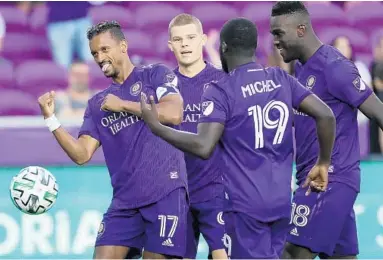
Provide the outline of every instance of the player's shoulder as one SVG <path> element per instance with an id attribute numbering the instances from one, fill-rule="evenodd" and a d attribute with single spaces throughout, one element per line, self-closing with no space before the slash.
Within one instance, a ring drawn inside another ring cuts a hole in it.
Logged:
<path id="1" fill-rule="evenodd" d="M 138 71 L 144 72 L 155 73 L 161 72 L 166 73 L 171 73 L 174 71 L 172 70 L 164 64 L 162 63 L 153 63 L 155 64 L 151 64 L 140 66 L 138 69 Z"/>
<path id="2" fill-rule="evenodd" d="M 343 72 L 344 73 L 354 73 L 358 71 L 357 68 L 353 62 L 340 53 L 337 49 L 332 46 L 328 45 L 324 45 L 325 50 L 323 54 L 324 72 L 325 70 L 326 74 L 330 74 L 333 76 L 341 76 Z"/>

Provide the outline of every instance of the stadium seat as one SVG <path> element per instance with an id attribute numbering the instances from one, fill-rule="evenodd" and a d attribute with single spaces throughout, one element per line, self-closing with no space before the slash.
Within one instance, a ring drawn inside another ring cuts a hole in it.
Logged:
<path id="1" fill-rule="evenodd" d="M 10 60 L 16 64 L 18 64 L 26 60 L 33 59 L 50 59 L 50 47 L 48 42 L 46 38 L 38 36 L 31 33 L 8 33 L 4 39 L 3 53 L 2 53 L 5 58 Z"/>
<path id="2" fill-rule="evenodd" d="M 165 31 L 161 33 L 156 37 L 156 53 L 159 57 L 170 58 L 168 57 L 173 57 L 173 53 L 170 50 L 168 46 L 169 35 L 168 31 Z"/>
<path id="3" fill-rule="evenodd" d="M 160 31 L 161 30 L 167 29 L 170 21 L 173 18 L 179 14 L 183 13 L 183 10 L 180 8 L 168 3 L 160 3 L 155 2 L 140 6 L 136 10 L 136 20 L 138 27 L 147 31 L 156 32 L 160 27 Z"/>
<path id="4" fill-rule="evenodd" d="M 0 89 L 0 116 L 22 115 L 36 115 L 40 114 L 40 110 L 36 99 L 32 96 L 24 92 L 17 90 L 4 89 Z"/>
<path id="5" fill-rule="evenodd" d="M 31 60 L 21 64 L 15 71 L 16 85 L 18 89 L 25 91 L 31 94 L 36 97 L 42 94 L 47 91 L 54 89 L 62 89 L 66 88 L 68 84 L 67 80 L 67 73 L 66 69 L 58 65 L 51 61 L 39 60 Z"/>
<path id="6" fill-rule="evenodd" d="M 49 11 L 48 7 L 45 6 L 45 5 L 41 5 L 43 6 L 36 7 L 32 12 L 29 19 L 30 28 L 32 32 L 41 35 L 46 35 L 47 20 Z"/>
<path id="7" fill-rule="evenodd" d="M 308 11 L 309 11 L 313 26 L 317 33 L 326 28 L 332 26 L 347 26 L 349 23 L 348 19 L 345 13 L 341 7 L 337 5 L 333 4 L 329 4 L 317 2 L 313 2 L 307 6 Z"/>
<path id="8" fill-rule="evenodd" d="M 9 88 L 13 87 L 14 83 L 14 70 L 12 64 L 7 62 L 0 61 L 0 88 Z"/>
<path id="9" fill-rule="evenodd" d="M 156 52 L 156 50 L 153 45 L 154 41 L 152 39 L 151 35 L 148 34 L 140 30 L 126 30 L 125 29 L 124 34 L 127 39 L 128 43 L 128 53 L 131 55 L 135 54 L 136 55 L 146 56 L 151 55 Z"/>
<path id="10" fill-rule="evenodd" d="M 102 5 L 91 7 L 89 11 L 89 14 L 93 22 L 94 23 L 98 23 L 103 21 L 110 20 L 108 21 L 114 20 L 119 22 L 123 29 L 132 28 L 134 28 L 136 24 L 135 23 L 135 18 L 132 12 L 126 8 L 124 8 L 121 6 L 117 5 L 105 4 L 106 5 Z"/>
<path id="11" fill-rule="evenodd" d="M 332 28 L 327 28 L 319 33 L 318 36 L 321 41 L 327 44 L 332 44 L 336 37 L 340 36 L 344 36 L 348 38 L 350 42 L 354 52 L 362 52 L 364 53 L 371 52 L 368 36 L 362 31 L 356 29 L 351 27 L 330 27 Z"/>
<path id="12" fill-rule="evenodd" d="M 264 35 L 269 34 L 270 23 L 270 19 L 271 11 L 273 3 L 267 2 L 259 2 L 261 3 L 256 3 L 248 4 L 241 12 L 242 16 L 252 21 L 257 25 L 257 29 L 259 33 L 259 35 Z"/>
<path id="13" fill-rule="evenodd" d="M 14 7 L 9 6 L 11 7 L 2 7 L 0 8 L 0 12 L 3 17 L 6 24 L 7 33 L 12 32 L 25 32 L 29 31 L 28 21 L 27 16 L 24 12 Z"/>
<path id="14" fill-rule="evenodd" d="M 346 10 L 346 14 L 348 17 L 352 26 L 368 33 L 371 33 L 383 27 L 383 4 L 380 2 L 372 2 L 366 1 L 368 2 L 362 2 L 359 4 L 354 4 L 349 6 Z"/>
<path id="15" fill-rule="evenodd" d="M 191 13 L 200 19 L 203 24 L 205 31 L 209 31 L 211 29 L 216 29 L 220 30 L 223 25 L 227 20 L 238 17 L 238 13 L 236 9 L 228 5 L 222 3 L 216 2 L 199 2 L 199 5 L 192 8 Z"/>

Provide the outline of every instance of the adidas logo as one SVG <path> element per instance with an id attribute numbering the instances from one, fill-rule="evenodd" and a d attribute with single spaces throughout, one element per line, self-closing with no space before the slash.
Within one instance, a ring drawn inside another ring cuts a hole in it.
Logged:
<path id="1" fill-rule="evenodd" d="M 168 239 L 163 242 L 162 245 L 164 246 L 173 247 L 174 245 L 169 237 Z"/>
<path id="2" fill-rule="evenodd" d="M 297 230 L 297 228 L 293 228 L 290 232 L 290 234 L 295 236 L 299 236 L 299 234 Z"/>

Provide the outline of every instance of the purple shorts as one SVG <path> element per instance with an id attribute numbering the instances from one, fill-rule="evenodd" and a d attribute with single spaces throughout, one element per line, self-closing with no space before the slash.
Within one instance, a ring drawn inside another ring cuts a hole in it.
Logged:
<path id="1" fill-rule="evenodd" d="M 204 202 L 198 203 L 192 203 L 190 206 L 188 216 L 187 245 L 185 257 L 186 258 L 194 259 L 197 254 L 199 239 L 201 232 L 209 247 L 209 252 L 220 249 L 224 249 L 223 236 L 224 238 L 225 228 L 223 218 L 223 211 L 225 199 L 224 198 L 224 194 L 220 197 L 216 197 Z"/>
<path id="2" fill-rule="evenodd" d="M 261 222 L 244 213 L 236 212 L 227 212 L 225 215 L 226 232 L 224 242 L 228 249 L 228 255 L 233 259 L 277 259 L 281 256 L 284 247 L 289 226 L 289 218 L 282 218 L 273 222 Z"/>
<path id="3" fill-rule="evenodd" d="M 159 201 L 155 203 L 139 208 L 125 210 L 109 208 L 104 215 L 98 234 L 96 241 L 96 246 L 121 246 L 137 248 L 143 248 L 147 251 L 160 254 L 177 257 L 184 257 L 186 249 L 187 216 L 188 208 L 187 196 L 185 188 L 180 188 L 173 191 Z"/>
<path id="4" fill-rule="evenodd" d="M 336 182 L 329 183 L 327 191 L 323 193 L 311 193 L 309 196 L 305 196 L 306 189 L 298 188 L 294 195 L 292 216 L 290 230 L 287 241 L 293 244 L 309 248 L 312 252 L 326 255 L 327 256 L 349 256 L 359 254 L 355 215 L 353 208 L 354 203 L 357 197 L 357 192 L 349 186 L 345 184 Z"/>

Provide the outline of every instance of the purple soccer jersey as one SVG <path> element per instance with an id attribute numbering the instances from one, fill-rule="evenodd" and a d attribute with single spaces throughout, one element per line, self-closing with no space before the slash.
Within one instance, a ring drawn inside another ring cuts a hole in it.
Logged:
<path id="1" fill-rule="evenodd" d="M 291 209 L 291 181 L 293 157 L 292 117 L 292 108 L 298 108 L 302 100 L 312 93 L 304 88 L 299 82 L 279 68 L 264 68 L 255 63 L 249 63 L 239 67 L 230 73 L 228 77 L 208 87 L 203 96 L 202 102 L 203 112 L 199 122 L 216 122 L 226 125 L 220 141 L 223 148 L 222 157 L 227 169 L 224 173 L 224 178 L 232 211 L 241 212 L 259 221 L 270 222 L 289 216 Z"/>
<path id="2" fill-rule="evenodd" d="M 185 159 L 188 177 L 188 184 L 191 203 L 197 203 L 210 200 L 212 198 L 223 195 L 222 172 L 223 168 L 220 162 L 220 148 L 218 145 L 209 160 L 203 160 L 189 153 L 185 153 Z M 175 72 L 178 78 L 179 89 L 184 101 L 184 119 L 180 129 L 190 132 L 197 133 L 197 127 L 201 111 L 201 98 L 204 91 L 210 84 L 212 82 L 216 82 L 226 76 L 226 73 L 217 69 L 207 62 L 205 69 L 195 76 L 191 78 L 183 75 L 175 68 Z"/>
<path id="3" fill-rule="evenodd" d="M 174 73 L 165 66 L 157 64 L 134 69 L 122 85 L 114 84 L 90 99 L 84 117 L 84 121 L 78 136 L 89 135 L 101 143 L 107 165 L 111 178 L 111 182 L 113 189 L 113 198 L 111 207 L 117 209 L 129 209 L 138 208 L 158 201 L 175 189 L 187 186 L 185 161 L 183 153 L 158 137 L 152 134 L 141 118 L 126 112 L 104 112 L 100 108 L 105 96 L 110 93 L 128 101 L 139 102 L 141 92 L 154 96 L 157 102 L 164 96 L 178 93 L 177 84 L 177 78 Z"/>
<path id="4" fill-rule="evenodd" d="M 358 134 L 358 126 L 357 117 L 358 107 L 370 96 L 372 92 L 362 80 L 357 69 L 354 64 L 343 56 L 334 48 L 324 44 L 304 65 L 297 63 L 296 68 L 296 76 L 299 81 L 320 98 L 332 109 L 336 119 L 336 137 L 331 162 L 329 169 L 329 181 L 341 182 L 349 185 L 357 191 L 359 191 L 360 185 L 360 170 L 359 166 L 360 158 L 360 152 Z M 297 174 L 298 184 L 302 183 L 305 178 L 315 163 L 319 152 L 319 145 L 316 132 L 315 120 L 302 113 L 296 113 L 294 118 L 296 141 L 296 152 Z"/>

